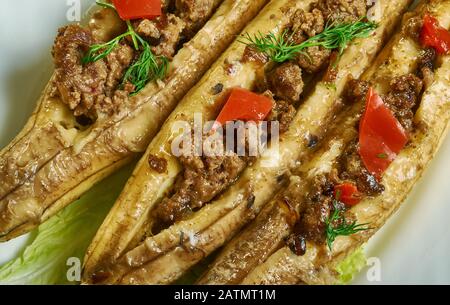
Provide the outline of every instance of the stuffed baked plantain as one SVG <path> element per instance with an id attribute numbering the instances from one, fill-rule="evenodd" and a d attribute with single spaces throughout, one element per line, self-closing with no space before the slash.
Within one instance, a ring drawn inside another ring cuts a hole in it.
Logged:
<path id="1" fill-rule="evenodd" d="M 350 79 L 359 77 L 375 57 L 400 16 L 411 1 L 379 1 L 374 7 L 358 1 L 339 14 L 333 7 L 333 1 L 272 1 L 245 30 L 243 35 L 238 39 L 182 101 L 150 145 L 119 199 L 103 224 L 88 251 L 85 262 L 84 281 L 88 283 L 171 283 L 196 263 L 221 246 L 254 217 L 284 183 L 286 175 L 299 159 L 307 155 L 325 133 L 328 124 L 342 107 L 339 98 Z M 279 148 L 272 145 L 260 155 L 253 158 L 241 157 L 234 151 L 224 157 L 175 157 L 171 146 L 181 132 L 172 128 L 179 119 L 193 125 L 195 113 L 201 113 L 204 120 L 215 120 L 220 125 L 227 121 L 243 120 L 276 122 L 280 128 Z M 247 101 L 258 101 L 257 111 L 251 111 L 236 101 L 235 96 Z M 373 16 L 369 21 L 365 15 Z"/>
<path id="2" fill-rule="evenodd" d="M 298 168 L 289 185 L 269 204 L 252 225 L 231 241 L 199 282 L 206 284 L 230 283 L 241 284 L 329 284 L 338 282 L 336 268 L 343 259 L 360 247 L 374 234 L 399 207 L 436 153 L 448 130 L 450 99 L 449 59 L 450 43 L 450 27 L 449 1 L 425 1 L 412 13 L 408 13 L 399 32 L 360 81 L 352 82 L 347 90 L 346 101 L 352 106 L 340 116 L 332 131 L 323 142 L 313 158 Z"/>
<path id="3" fill-rule="evenodd" d="M 39 101 L 37 107 L 23 130 L 0 154 L 0 240 L 7 240 L 31 230 L 78 197 L 94 184 L 143 152 L 166 118 L 186 92 L 192 87 L 243 27 L 269 1 L 263 0 L 204 0 L 200 1 L 170 0 L 147 0 L 143 1 L 127 1 L 127 6 L 120 1 L 112 1 L 117 7 L 108 2 L 97 2 L 104 8 L 95 12 L 86 27 L 75 24 L 60 29 L 53 48 L 55 72 Z"/>

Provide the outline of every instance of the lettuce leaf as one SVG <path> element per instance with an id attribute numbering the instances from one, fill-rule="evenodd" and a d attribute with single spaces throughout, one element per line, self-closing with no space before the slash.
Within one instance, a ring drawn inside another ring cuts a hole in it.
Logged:
<path id="1" fill-rule="evenodd" d="M 36 230 L 34 240 L 28 245 L 20 256 L 0 267 L 0 284 L 74 284 L 77 282 L 69 282 L 67 275 L 68 269 L 67 260 L 72 257 L 78 258 L 82 261 L 86 250 L 100 225 L 115 201 L 132 171 L 133 165 L 126 167 L 97 185 L 79 199 L 41 225 Z"/>
<path id="2" fill-rule="evenodd" d="M 344 259 L 340 264 L 335 268 L 339 275 L 339 280 L 338 284 L 349 284 L 354 278 L 367 264 L 367 262 L 363 247 L 362 247 L 357 250 Z"/>

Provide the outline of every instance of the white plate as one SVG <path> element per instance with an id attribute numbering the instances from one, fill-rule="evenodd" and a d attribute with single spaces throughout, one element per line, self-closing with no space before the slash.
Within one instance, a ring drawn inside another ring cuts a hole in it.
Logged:
<path id="1" fill-rule="evenodd" d="M 381 282 L 370 282 L 365 274 L 373 269 L 363 271 L 354 283 L 361 284 L 367 283 L 410 284 L 450 284 L 450 261 L 448 257 L 450 253 L 450 217 L 450 138 L 447 138 L 443 146 L 421 181 L 416 187 L 405 204 L 377 235 L 369 243 L 366 248 L 367 256 L 378 258 L 381 266 Z M 50 49 L 58 27 L 67 23 L 66 13 L 73 0 L 8 0 L 0 12 L 1 27 L 0 34 L 0 147 L 4 147 L 21 129 L 32 111 L 41 91 L 49 78 L 52 67 Z M 27 241 L 27 236 L 0 245 L 0 264 L 14 257 Z M 81 0 L 83 12 L 94 0 Z"/>

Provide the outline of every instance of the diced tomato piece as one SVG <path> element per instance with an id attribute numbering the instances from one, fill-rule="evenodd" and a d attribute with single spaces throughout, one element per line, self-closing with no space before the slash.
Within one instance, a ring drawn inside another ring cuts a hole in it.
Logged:
<path id="1" fill-rule="evenodd" d="M 429 14 L 425 15 L 423 25 L 420 36 L 421 43 L 425 46 L 434 48 L 437 52 L 437 53 L 442 55 L 450 53 L 450 32 L 444 28 L 440 26 L 438 20 Z"/>
<path id="2" fill-rule="evenodd" d="M 366 168 L 373 174 L 380 178 L 382 174 L 396 157 L 398 153 L 402 150 L 408 141 L 408 137 L 405 130 L 390 110 L 384 103 L 381 98 L 371 87 L 367 96 L 367 103 L 365 112 L 360 122 L 359 141 L 360 149 L 359 153 Z"/>
<path id="3" fill-rule="evenodd" d="M 265 96 L 257 94 L 247 90 L 239 88 L 234 88 L 216 120 L 217 123 L 223 125 L 230 121 L 240 120 L 245 121 L 254 121 L 256 122 L 264 120 L 271 111 L 273 107 L 273 103 L 271 99 Z"/>
<path id="4" fill-rule="evenodd" d="M 345 184 L 336 185 L 334 188 L 334 195 L 335 199 L 347 205 L 352 206 L 358 204 L 361 200 L 361 193 L 360 193 L 355 185 L 351 183 L 343 183 Z"/>
<path id="5" fill-rule="evenodd" d="M 151 19 L 161 15 L 162 13 L 162 9 L 161 0 L 113 0 L 113 3 L 121 19 L 126 20 L 131 20 L 144 18 L 147 19 Z"/>

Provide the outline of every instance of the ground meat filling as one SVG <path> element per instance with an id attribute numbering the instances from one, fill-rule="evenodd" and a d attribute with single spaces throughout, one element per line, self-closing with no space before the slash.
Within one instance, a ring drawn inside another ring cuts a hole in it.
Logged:
<path id="1" fill-rule="evenodd" d="M 272 72 L 268 74 L 268 79 L 269 87 L 276 97 L 282 99 L 286 100 L 292 103 L 299 102 L 300 96 L 303 91 L 304 84 L 302 78 L 302 71 L 299 66 L 291 62 L 287 62 L 275 68 Z"/>
<path id="2" fill-rule="evenodd" d="M 367 3 L 371 1 L 363 0 L 321 0 L 312 6 L 322 11 L 326 21 L 331 22 L 341 22 L 348 23 L 356 21 L 366 16 L 368 7 Z"/>
<path id="3" fill-rule="evenodd" d="M 158 157 L 154 155 L 149 155 L 148 160 L 150 168 L 158 173 L 163 173 L 167 172 L 167 160 L 163 158 Z"/>
<path id="4" fill-rule="evenodd" d="M 320 71 L 326 67 L 329 63 L 330 58 L 331 54 L 331 50 L 325 48 L 321 46 L 314 46 L 306 49 L 305 54 L 301 54 L 297 56 L 297 64 L 308 73 L 315 73 Z"/>
<path id="5" fill-rule="evenodd" d="M 292 34 L 291 38 L 291 42 L 295 44 L 299 44 L 310 38 L 319 34 L 323 31 L 325 27 L 325 23 L 322 11 L 318 9 L 314 9 L 310 12 L 306 12 L 300 9 L 296 11 L 294 15 L 291 19 L 291 24 L 290 26 Z"/>
<path id="6" fill-rule="evenodd" d="M 169 58 L 172 58 L 182 43 L 191 39 L 195 34 L 207 21 L 214 11 L 215 7 L 215 1 L 211 0 L 192 1 L 192 0 L 168 0 L 164 2 L 165 12 L 162 16 L 152 20 L 144 19 L 134 22 L 137 33 L 144 37 L 153 46 L 152 51 L 157 55 L 163 55 Z"/>
<path id="7" fill-rule="evenodd" d="M 388 94 L 383 97 L 383 100 L 392 111 L 401 124 L 409 133 L 413 128 L 413 122 L 414 112 L 423 88 L 423 83 L 421 79 L 413 74 L 407 74 L 393 79 L 390 84 L 390 90 Z"/>
<path id="8" fill-rule="evenodd" d="M 346 92 L 345 100 L 350 103 L 354 103 L 359 102 L 365 99 L 369 90 L 370 86 L 370 82 L 352 79 L 348 82 L 348 86 Z"/>
<path id="9" fill-rule="evenodd" d="M 274 121 L 279 123 L 279 129 L 280 135 L 284 133 L 288 130 L 290 125 L 295 117 L 296 111 L 295 107 L 291 104 L 283 100 L 277 100 L 274 104 L 273 108 L 267 119 L 269 123 Z M 270 131 L 270 126 L 268 128 Z"/>
<path id="10" fill-rule="evenodd" d="M 180 41 L 184 40 L 183 32 L 186 27 L 186 22 L 173 14 L 166 14 L 168 15 L 163 15 L 153 20 L 144 19 L 135 23 L 136 32 L 148 41 L 149 41 L 152 46 L 152 50 L 155 55 L 162 55 L 168 58 L 173 58 L 178 48 Z"/>
<path id="11" fill-rule="evenodd" d="M 183 173 L 178 179 L 175 186 L 176 191 L 174 195 L 163 200 L 154 211 L 157 218 L 161 221 L 163 225 L 169 225 L 187 216 L 192 211 L 201 207 L 213 199 L 216 195 L 220 193 L 228 186 L 235 181 L 247 164 L 246 159 L 234 154 L 230 156 L 200 157 L 195 156 L 185 157 L 180 157 L 180 161 L 184 169 Z"/>
<path id="12" fill-rule="evenodd" d="M 306 241 L 310 241 L 319 244 L 325 244 L 326 240 L 326 220 L 329 219 L 335 208 L 338 208 L 344 210 L 344 206 L 340 204 L 334 205 L 333 192 L 334 183 L 332 178 L 324 175 L 316 176 L 311 186 L 311 190 L 307 195 L 304 201 L 300 204 L 299 213 L 300 216 L 298 220 L 294 225 L 292 234 L 286 239 L 286 243 L 295 254 L 300 255 L 304 255 L 306 251 Z"/>
<path id="13" fill-rule="evenodd" d="M 144 19 L 134 22 L 136 32 L 147 40 L 152 46 L 152 51 L 157 55 L 162 55 L 172 59 L 183 43 L 191 39 L 199 29 L 203 26 L 214 11 L 215 7 L 215 1 L 211 0 L 194 1 L 192 0 L 166 0 L 163 5 L 165 13 L 161 16 L 152 20 Z"/>
<path id="14" fill-rule="evenodd" d="M 152 51 L 157 55 L 161 55 L 172 58 L 180 47 L 182 43 L 191 39 L 195 34 L 207 21 L 214 11 L 215 7 L 215 1 L 211 0 L 203 0 L 199 1 L 187 0 L 166 0 L 164 4 L 166 13 L 159 17 L 153 20 L 144 19 L 134 22 L 137 33 L 149 41 L 152 46 Z"/>
<path id="15" fill-rule="evenodd" d="M 344 152 L 339 159 L 338 164 L 338 168 L 340 173 L 339 178 L 345 181 L 354 181 L 359 191 L 369 196 L 376 196 L 380 194 L 384 191 L 384 186 L 378 182 L 377 178 L 367 170 L 362 162 L 361 158 L 358 152 L 358 143 L 356 139 L 355 141 L 350 144 Z"/>
<path id="16" fill-rule="evenodd" d="M 84 116 L 95 120 L 99 112 L 109 113 L 115 109 L 117 105 L 123 101 L 123 97 L 127 95 L 127 89 L 132 91 L 134 89 L 128 87 L 117 91 L 116 89 L 121 79 L 125 69 L 130 65 L 135 55 L 133 49 L 125 44 L 121 44 L 110 54 L 105 59 L 85 65 L 81 65 L 81 60 L 84 55 L 92 44 L 96 43 L 93 38 L 91 32 L 77 25 L 70 25 L 59 30 L 52 52 L 56 68 L 55 71 L 55 91 L 53 95 L 59 95 L 64 103 L 68 105 L 70 109 L 74 111 L 74 116 Z"/>
<path id="17" fill-rule="evenodd" d="M 258 51 L 257 49 L 252 46 L 246 46 L 242 59 L 242 62 L 246 63 L 249 62 L 253 62 L 262 65 L 266 64 L 269 60 L 266 54 L 263 53 Z"/>

